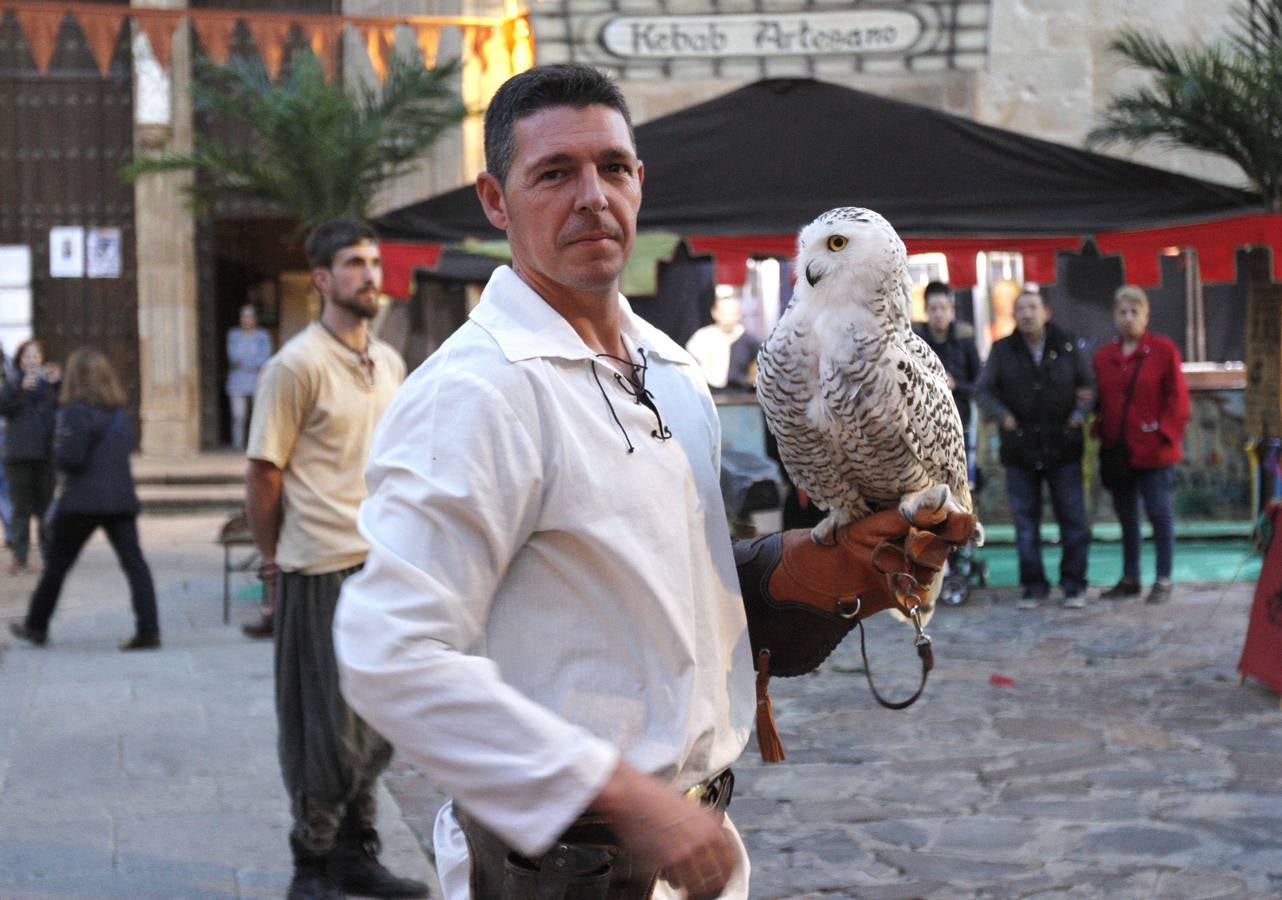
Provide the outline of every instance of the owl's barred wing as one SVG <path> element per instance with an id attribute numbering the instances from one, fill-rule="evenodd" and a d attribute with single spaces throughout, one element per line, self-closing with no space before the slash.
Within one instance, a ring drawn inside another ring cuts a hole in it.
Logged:
<path id="1" fill-rule="evenodd" d="M 786 316 L 768 337 L 758 353 L 757 396 L 768 425 L 778 444 L 780 459 L 793 482 L 820 507 L 827 510 L 842 506 L 841 499 L 851 492 L 853 480 L 845 469 L 846 455 L 837 442 L 839 429 L 831 422 L 816 390 L 819 382 L 816 354 L 812 348 L 810 328 L 788 321 Z"/>
<path id="2" fill-rule="evenodd" d="M 827 361 L 819 374 L 826 406 L 841 432 L 839 442 L 857 473 L 863 491 L 879 507 L 894 505 L 903 494 L 946 482 L 961 506 L 970 509 L 963 429 L 939 358 L 915 335 L 911 335 L 926 352 L 926 356 L 900 338 L 858 336 L 852 333 L 848 345 L 852 352 Z"/>

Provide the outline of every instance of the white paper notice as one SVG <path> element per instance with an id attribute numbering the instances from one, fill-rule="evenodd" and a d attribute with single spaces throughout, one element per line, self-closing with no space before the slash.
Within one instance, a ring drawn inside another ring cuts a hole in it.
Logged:
<path id="1" fill-rule="evenodd" d="M 50 277 L 71 278 L 85 277 L 84 228 L 79 226 L 61 226 L 50 229 Z"/>
<path id="2" fill-rule="evenodd" d="M 116 227 L 88 228 L 86 240 L 87 274 L 89 278 L 120 278 L 122 269 L 121 254 L 122 239 L 120 228 Z"/>

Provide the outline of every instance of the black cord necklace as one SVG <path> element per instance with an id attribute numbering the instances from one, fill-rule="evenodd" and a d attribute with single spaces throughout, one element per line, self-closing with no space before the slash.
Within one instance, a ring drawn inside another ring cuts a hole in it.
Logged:
<path id="1" fill-rule="evenodd" d="M 321 327 L 337 342 L 346 349 L 354 354 L 370 386 L 373 386 L 375 364 L 373 359 L 369 354 L 370 341 L 367 334 L 366 339 L 366 345 L 364 349 L 358 351 L 345 341 L 322 320 L 317 320 Z"/>

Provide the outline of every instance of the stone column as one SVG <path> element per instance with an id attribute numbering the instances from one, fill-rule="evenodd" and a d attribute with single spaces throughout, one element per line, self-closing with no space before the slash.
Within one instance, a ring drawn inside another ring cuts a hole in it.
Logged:
<path id="1" fill-rule="evenodd" d="M 141 400 L 141 449 L 145 455 L 183 457 L 199 452 L 199 369 L 194 221 L 184 188 L 193 180 L 190 172 L 147 175 L 135 184 L 135 207 Z M 188 27 L 184 24 L 175 32 L 168 72 L 158 66 L 138 28 L 134 27 L 135 153 L 141 155 L 166 150 L 186 151 L 192 148 L 191 60 L 192 50 Z M 185 8 L 186 0 L 131 0 L 134 7 Z"/>

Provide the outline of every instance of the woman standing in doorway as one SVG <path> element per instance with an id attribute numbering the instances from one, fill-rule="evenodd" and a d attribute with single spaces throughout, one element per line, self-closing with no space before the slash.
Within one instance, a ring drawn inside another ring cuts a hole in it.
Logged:
<path id="1" fill-rule="evenodd" d="M 1130 477 L 1111 489 L 1115 509 L 1123 534 L 1123 576 L 1119 582 L 1101 596 L 1110 599 L 1126 599 L 1141 594 L 1141 549 L 1140 500 L 1152 526 L 1156 560 L 1156 578 L 1145 602 L 1162 603 L 1171 598 L 1174 543 L 1173 491 L 1174 465 L 1182 459 L 1182 439 L 1190 413 L 1189 397 L 1178 348 L 1169 338 L 1148 331 L 1150 308 L 1146 293 L 1135 285 L 1124 285 L 1114 293 L 1113 314 L 1117 337 L 1097 351 L 1093 361 L 1098 387 L 1098 415 L 1094 429 L 1104 449 L 1124 444 L 1129 452 Z"/>
<path id="2" fill-rule="evenodd" d="M 245 447 L 248 424 L 259 371 L 272 354 L 271 340 L 267 331 L 259 327 L 255 307 L 251 304 L 245 304 L 240 310 L 239 325 L 229 330 L 226 341 L 226 349 L 229 365 L 226 388 L 231 414 L 232 445 L 239 450 Z"/>
<path id="3" fill-rule="evenodd" d="M 11 505 L 11 560 L 7 572 L 12 575 L 28 571 L 30 540 L 30 519 L 35 516 L 42 557 L 48 552 L 47 537 L 43 520 L 52 495 L 54 481 L 51 454 L 60 370 L 55 364 L 47 363 L 44 344 L 36 338 L 30 338 L 19 346 L 15 356 L 15 368 L 0 390 L 0 413 L 6 420 L 4 448 L 4 467 Z"/>
<path id="4" fill-rule="evenodd" d="M 55 459 L 66 480 L 56 504 L 47 566 L 33 593 L 24 623 L 11 623 L 10 630 L 16 637 L 41 647 L 47 640 L 48 625 L 57 604 L 64 580 L 83 547 L 97 528 L 102 526 L 128 580 L 136 623 L 135 635 L 119 648 L 128 651 L 160 647 L 160 635 L 153 579 L 139 545 L 136 522 L 140 506 L 130 468 L 130 455 L 136 443 L 119 381 L 107 358 L 97 350 L 81 347 L 68 359 L 55 440 Z"/>

